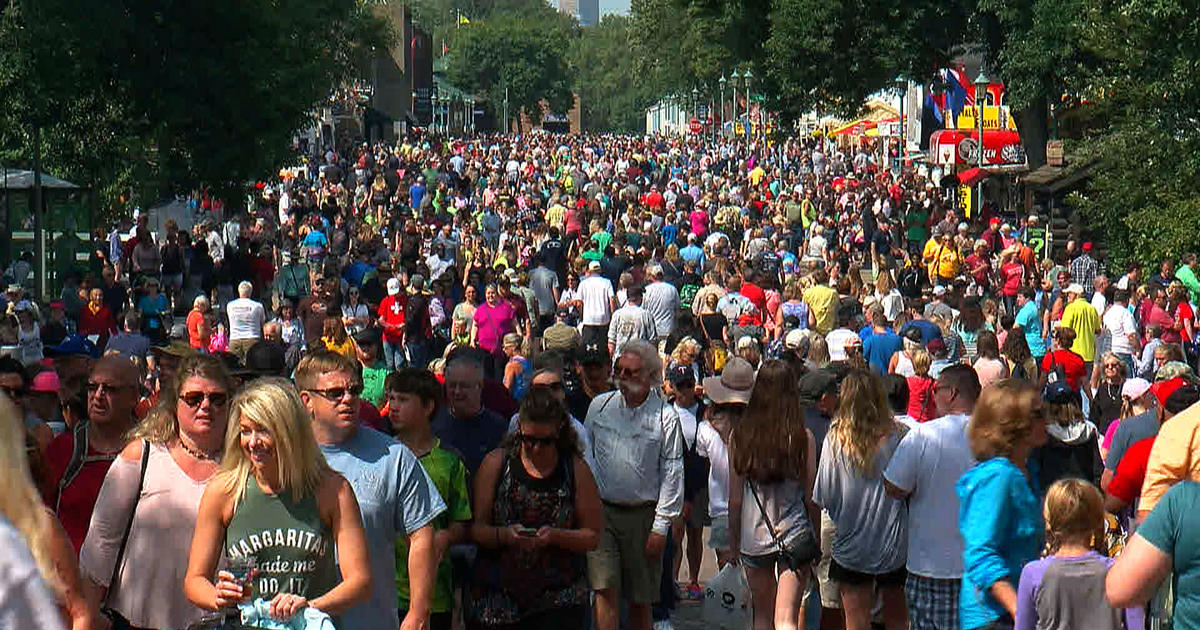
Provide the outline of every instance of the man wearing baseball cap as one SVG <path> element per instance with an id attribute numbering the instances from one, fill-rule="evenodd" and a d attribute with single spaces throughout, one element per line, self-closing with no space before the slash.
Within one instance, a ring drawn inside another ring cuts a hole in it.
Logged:
<path id="1" fill-rule="evenodd" d="M 601 275 L 601 266 L 599 261 L 591 261 L 588 266 L 588 275 L 580 283 L 578 291 L 582 302 L 582 339 L 585 344 L 597 343 L 606 344 L 608 328 L 613 312 L 616 308 L 616 298 L 612 283 Z"/>
<path id="2" fill-rule="evenodd" d="M 1090 242 L 1083 242 L 1081 249 L 1081 254 L 1070 262 L 1069 269 L 1072 277 L 1084 290 L 1083 295 L 1090 300 L 1092 292 L 1093 281 L 1099 272 L 1099 262 L 1091 255 L 1095 246 Z"/>
<path id="3" fill-rule="evenodd" d="M 1200 426 L 1200 406 L 1192 404 L 1171 417 L 1169 422 L 1164 420 L 1150 453 L 1138 508 L 1138 517 L 1143 520 L 1155 507 L 1171 487 L 1182 481 L 1200 481 L 1200 459 L 1195 455 L 1200 449 L 1200 439 L 1197 431 Z M 1173 395 L 1187 387 L 1195 387 L 1194 383 L 1179 378 L 1154 384 L 1159 390 L 1156 395 L 1161 401 L 1160 405 L 1163 409 L 1179 410 L 1173 403 L 1179 402 Z"/>
<path id="4" fill-rule="evenodd" d="M 404 349 L 404 336 L 408 296 L 404 292 L 399 278 L 393 277 L 388 279 L 386 284 L 388 296 L 381 302 L 377 312 L 379 325 L 383 331 L 383 355 L 386 366 L 392 370 L 399 370 L 407 364 Z"/>

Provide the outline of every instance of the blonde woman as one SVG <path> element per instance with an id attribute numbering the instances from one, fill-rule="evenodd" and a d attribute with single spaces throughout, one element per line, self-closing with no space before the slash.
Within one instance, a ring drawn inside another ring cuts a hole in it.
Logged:
<path id="1" fill-rule="evenodd" d="M 204 488 L 216 472 L 223 449 L 234 383 L 221 360 L 207 355 L 193 355 L 180 362 L 173 388 L 163 388 L 161 402 L 135 430 L 132 439 L 110 467 L 99 493 L 88 531 L 80 552 L 80 564 L 96 605 L 103 601 L 110 610 L 121 617 L 117 627 L 150 628 L 185 628 L 203 616 L 178 589 L 186 572 L 191 537 Z M 146 464 L 144 480 L 141 475 L 143 458 Z M 122 550 L 127 525 L 129 536 Z"/>
<path id="2" fill-rule="evenodd" d="M 883 309 L 885 319 L 889 322 L 895 322 L 897 317 L 904 311 L 904 300 L 897 287 L 890 270 L 882 270 L 876 279 L 874 296 Z"/>
<path id="3" fill-rule="evenodd" d="M 72 630 L 83 630 L 96 627 L 96 612 L 82 622 L 77 621 L 76 609 L 83 613 L 86 605 L 77 587 L 71 599 L 63 596 L 71 590 L 66 584 L 73 580 L 78 588 L 78 573 L 69 540 L 49 510 L 45 508 L 30 475 L 26 437 L 23 422 L 17 408 L 5 396 L 0 396 L 0 473 L 5 481 L 0 485 L 0 591 L 4 596 L 4 604 L 0 611 L 0 625 L 13 628 L 32 628 L 58 630 L 65 627 L 57 598 L 66 604 L 73 621 Z"/>
<path id="4" fill-rule="evenodd" d="M 335 617 L 370 596 L 370 573 L 365 536 L 358 503 L 348 482 L 328 466 L 313 436 L 309 414 L 291 382 L 267 377 L 250 383 L 232 402 L 221 468 L 202 496 L 183 590 L 189 601 L 203 609 L 217 611 L 257 598 L 256 608 L 265 607 L 272 619 L 285 622 L 308 606 Z M 258 568 L 239 581 L 229 570 L 216 571 L 222 556 L 236 560 L 252 558 Z M 270 541 L 258 535 L 265 530 L 293 534 Z"/>
<path id="5" fill-rule="evenodd" d="M 813 494 L 813 501 L 827 511 L 836 528 L 833 540 L 829 576 L 839 586 L 847 630 L 869 630 L 876 591 L 883 597 L 883 622 L 889 630 L 898 630 L 907 626 L 907 609 L 904 590 L 907 553 L 907 510 L 903 500 L 889 496 L 883 482 L 883 472 L 907 428 L 894 420 L 881 379 L 867 369 L 852 369 L 841 385 L 839 406 L 822 449 Z"/>

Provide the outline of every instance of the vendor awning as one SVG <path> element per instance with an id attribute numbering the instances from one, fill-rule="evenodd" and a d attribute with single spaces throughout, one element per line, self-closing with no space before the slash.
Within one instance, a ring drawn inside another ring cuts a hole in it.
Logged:
<path id="1" fill-rule="evenodd" d="M 958 179 L 960 184 L 968 186 L 971 186 L 988 177 L 990 173 L 985 169 L 975 167 L 977 168 L 971 168 L 958 174 Z"/>
<path id="2" fill-rule="evenodd" d="M 845 124 L 829 132 L 828 136 L 853 135 L 863 135 L 869 129 L 875 128 L 876 122 L 864 119 L 860 119 Z"/>
<path id="3" fill-rule="evenodd" d="M 950 166 L 959 165 L 978 165 L 977 143 L 978 131 L 963 129 L 942 129 L 934 132 L 930 138 L 930 154 L 934 164 Z M 1025 164 L 1026 158 L 1019 133 L 1008 129 L 985 129 L 983 135 L 984 153 L 984 166 Z"/>

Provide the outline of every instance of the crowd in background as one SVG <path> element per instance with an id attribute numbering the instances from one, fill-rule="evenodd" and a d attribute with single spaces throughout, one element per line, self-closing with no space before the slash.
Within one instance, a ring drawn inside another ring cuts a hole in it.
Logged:
<path id="1" fill-rule="evenodd" d="M 1042 217 L 990 206 L 963 217 L 926 168 L 881 168 L 866 151 L 815 138 L 769 142 L 533 134 L 449 139 L 423 136 L 325 150 L 232 201 L 201 190 L 185 200 L 192 214 L 162 222 L 143 212 L 95 233 L 88 262 L 49 300 L 28 295 L 29 256 L 14 259 L 0 305 L 0 385 L 17 408 L 5 408 L 3 469 L 19 481 L 0 502 L 0 535 L 25 540 L 0 559 L 42 576 L 50 591 L 14 578 L 28 593 L 28 619 L 61 618 L 76 629 L 220 627 L 235 608 L 246 624 L 333 624 L 340 628 L 662 628 L 675 601 L 705 598 L 699 571 L 705 556 L 743 569 L 752 593 L 754 628 L 1140 628 L 1171 615 L 1179 628 L 1200 627 L 1192 531 L 1200 470 L 1192 453 L 1197 399 L 1195 320 L 1200 264 L 1192 253 L 1152 270 L 1106 268 L 1100 248 L 1083 238 L 1054 243 Z"/>

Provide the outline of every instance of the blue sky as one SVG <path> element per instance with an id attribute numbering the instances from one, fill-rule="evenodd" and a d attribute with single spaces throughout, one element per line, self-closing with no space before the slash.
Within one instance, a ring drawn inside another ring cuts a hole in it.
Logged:
<path id="1" fill-rule="evenodd" d="M 628 14 L 630 5 L 629 0 L 599 0 L 599 8 L 602 15 L 613 13 L 617 13 Z"/>

